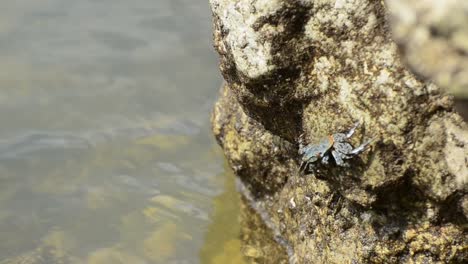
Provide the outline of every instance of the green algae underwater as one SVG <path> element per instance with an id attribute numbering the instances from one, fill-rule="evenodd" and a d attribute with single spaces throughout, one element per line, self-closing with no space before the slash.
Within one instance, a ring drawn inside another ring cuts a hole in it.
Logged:
<path id="1" fill-rule="evenodd" d="M 234 176 L 227 167 L 214 166 L 213 161 L 223 164 L 221 151 L 213 141 L 208 149 L 189 136 L 157 134 L 139 138 L 133 141 L 104 144 L 73 153 L 70 157 L 61 157 L 61 167 L 54 167 L 56 161 L 47 156 L 32 156 L 20 164 L 3 163 L 1 169 L 2 181 L 11 185 L 1 185 L 6 189 L 0 193 L 0 227 L 2 240 L 0 250 L 5 258 L 0 263 L 208 263 L 242 263 L 239 220 L 239 195 L 234 186 Z M 13 182 L 30 170 L 35 170 L 34 178 L 27 179 L 30 185 Z M 161 159 L 181 159 L 177 166 L 157 161 Z M 193 180 L 188 180 L 181 172 L 190 170 Z M 156 184 L 151 178 L 156 175 L 161 175 Z M 211 171 L 221 171 L 215 175 L 210 175 Z M 140 175 L 137 180 L 128 175 Z M 186 149 L 196 150 L 188 154 Z M 174 187 L 174 180 L 179 182 Z"/>

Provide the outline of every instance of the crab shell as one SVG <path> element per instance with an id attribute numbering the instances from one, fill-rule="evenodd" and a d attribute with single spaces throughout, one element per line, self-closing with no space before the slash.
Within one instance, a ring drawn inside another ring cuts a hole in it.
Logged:
<path id="1" fill-rule="evenodd" d="M 318 144 L 310 144 L 304 147 L 299 149 L 299 154 L 303 155 L 302 157 L 302 161 L 309 162 L 314 162 L 323 157 L 333 146 L 335 141 L 333 135 L 329 135 L 329 136 L 322 139 L 320 141 Z"/>

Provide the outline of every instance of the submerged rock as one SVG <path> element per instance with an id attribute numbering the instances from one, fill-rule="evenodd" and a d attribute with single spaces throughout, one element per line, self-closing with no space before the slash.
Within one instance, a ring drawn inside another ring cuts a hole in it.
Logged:
<path id="1" fill-rule="evenodd" d="M 243 192 L 280 244 L 286 248 L 291 262 L 304 263 L 405 263 L 430 261 L 455 262 L 468 257 L 468 238 L 462 227 L 467 224 L 467 215 L 463 205 L 467 198 L 468 172 L 466 161 L 468 154 L 468 127 L 454 110 L 451 98 L 444 95 L 436 85 L 417 78 L 402 63 L 392 38 L 385 5 L 380 1 L 362 0 L 358 1 L 332 0 L 315 1 L 271 0 L 210 0 L 213 12 L 215 47 L 221 57 L 220 69 L 226 81 L 212 115 L 213 131 L 231 166 L 244 185 Z M 331 134 L 349 129 L 358 120 L 363 124 L 351 140 L 356 146 L 365 138 L 375 138 L 372 148 L 351 161 L 351 167 L 323 166 L 310 175 L 299 174 L 298 138 L 302 134 L 310 143 Z M 249 224 L 245 228 L 256 228 Z"/>
<path id="2" fill-rule="evenodd" d="M 17 256 L 10 258 L 0 260 L 0 264 L 74 264 L 83 263 L 82 260 L 70 254 L 71 249 L 75 248 L 76 244 L 74 240 L 71 236 L 60 230 L 53 230 L 44 236 L 36 248 Z"/>

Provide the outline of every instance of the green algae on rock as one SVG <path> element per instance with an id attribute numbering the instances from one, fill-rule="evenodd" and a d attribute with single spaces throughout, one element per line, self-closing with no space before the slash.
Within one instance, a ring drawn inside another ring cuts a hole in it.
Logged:
<path id="1" fill-rule="evenodd" d="M 465 159 L 468 155 L 468 128 L 459 115 L 453 112 L 453 101 L 434 84 L 423 81 L 406 68 L 400 59 L 397 46 L 392 40 L 386 7 L 382 1 L 362 0 L 358 1 L 332 0 L 310 1 L 277 0 L 247 1 L 211 0 L 214 26 L 214 45 L 220 56 L 220 69 L 226 81 L 212 115 L 213 131 L 231 166 L 244 185 L 244 192 L 257 213 L 261 212 L 278 242 L 288 248 L 290 261 L 300 263 L 387 263 L 456 262 L 468 258 L 467 215 L 463 206 L 468 188 L 468 171 Z M 357 120 L 362 121 L 363 127 L 357 131 L 352 143 L 356 145 L 364 138 L 377 138 L 370 149 L 353 161 L 350 168 L 328 167 L 311 175 L 299 175 L 298 138 L 301 133 L 311 141 L 348 128 Z"/>

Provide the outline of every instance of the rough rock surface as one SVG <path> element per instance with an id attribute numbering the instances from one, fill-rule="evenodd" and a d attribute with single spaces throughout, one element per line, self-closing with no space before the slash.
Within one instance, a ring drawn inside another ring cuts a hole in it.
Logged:
<path id="1" fill-rule="evenodd" d="M 415 0 L 387 0 L 393 31 L 393 36 L 401 48 L 405 60 L 414 72 L 425 78 L 433 80 L 441 87 L 458 96 L 468 98 L 468 0 L 427 0 L 423 1 Z"/>
<path id="2" fill-rule="evenodd" d="M 304 263 L 397 263 L 458 262 L 468 258 L 468 237 L 463 228 L 467 225 L 468 155 L 468 128 L 458 114 L 454 113 L 451 98 L 443 95 L 438 87 L 419 78 L 405 68 L 398 55 L 397 46 L 391 39 L 386 7 L 381 0 L 210 0 L 214 19 L 214 44 L 220 56 L 220 68 L 226 82 L 222 89 L 212 117 L 213 131 L 231 166 L 244 185 L 243 192 L 269 228 L 278 242 L 286 248 L 291 262 Z M 324 167 L 312 174 L 304 176 L 298 173 L 298 136 L 303 133 L 308 141 L 312 142 L 326 135 L 348 129 L 357 119 L 364 124 L 352 141 L 357 145 L 362 139 L 375 138 L 372 148 L 353 160 L 350 168 Z"/>

